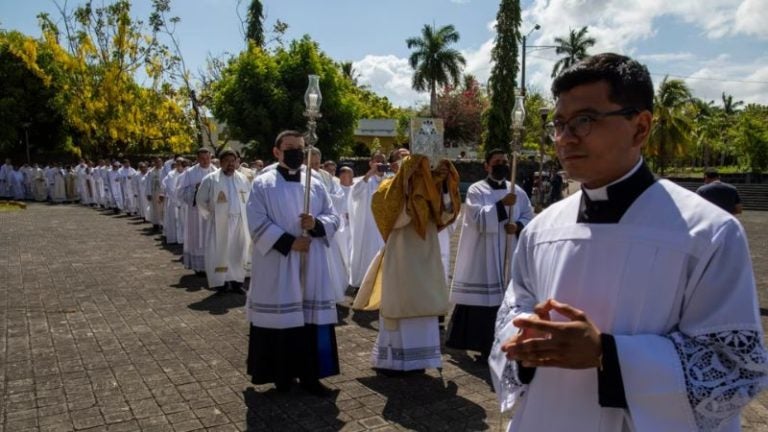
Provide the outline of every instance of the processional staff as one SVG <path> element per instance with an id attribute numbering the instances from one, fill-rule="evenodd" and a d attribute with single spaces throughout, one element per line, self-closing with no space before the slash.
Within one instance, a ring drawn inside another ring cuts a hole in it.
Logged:
<path id="1" fill-rule="evenodd" d="M 311 194 L 311 184 L 312 174 L 311 159 L 312 151 L 318 139 L 316 132 L 316 120 L 322 117 L 319 109 L 322 101 L 322 96 L 320 91 L 318 75 L 308 75 L 309 82 L 304 97 L 306 109 L 303 115 L 308 118 L 307 127 L 305 157 L 306 162 L 305 183 L 304 210 L 304 214 L 310 214 Z M 300 262 L 301 270 L 301 278 L 302 288 L 306 289 L 307 257 L 306 253 L 302 253 Z M 303 230 L 303 236 L 309 236 L 308 230 Z"/>
<path id="2" fill-rule="evenodd" d="M 518 152 L 522 146 L 522 134 L 524 127 L 525 114 L 524 101 L 524 96 L 521 91 L 515 98 L 515 104 L 511 114 L 511 126 L 512 138 L 510 144 L 512 158 L 511 158 L 510 181 L 510 193 L 515 193 L 515 185 L 517 173 L 517 164 Z M 510 254 L 514 251 L 510 251 L 510 242 L 505 233 L 504 267 L 503 270 L 504 284 L 506 285 L 510 279 Z M 508 216 L 508 223 L 516 223 L 513 219 L 513 205 L 510 205 L 507 212 Z"/>

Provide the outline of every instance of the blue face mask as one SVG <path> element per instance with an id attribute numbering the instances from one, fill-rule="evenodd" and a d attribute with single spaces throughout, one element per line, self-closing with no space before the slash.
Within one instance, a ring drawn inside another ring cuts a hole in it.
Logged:
<path id="1" fill-rule="evenodd" d="M 283 162 L 289 169 L 294 170 L 298 169 L 302 165 L 304 158 L 303 149 L 298 148 L 296 149 L 289 149 L 283 150 Z"/>

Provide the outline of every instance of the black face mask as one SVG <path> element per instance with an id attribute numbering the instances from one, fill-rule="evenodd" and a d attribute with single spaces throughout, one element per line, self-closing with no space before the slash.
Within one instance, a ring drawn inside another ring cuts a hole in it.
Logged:
<path id="1" fill-rule="evenodd" d="M 283 150 L 283 162 L 289 169 L 294 170 L 298 169 L 302 165 L 304 158 L 304 154 L 303 149 L 297 148 L 299 149 L 289 149 Z"/>
<path id="2" fill-rule="evenodd" d="M 501 165 L 493 165 L 491 171 L 491 176 L 494 180 L 498 181 L 502 181 L 508 179 L 510 175 L 510 167 L 505 164 Z"/>

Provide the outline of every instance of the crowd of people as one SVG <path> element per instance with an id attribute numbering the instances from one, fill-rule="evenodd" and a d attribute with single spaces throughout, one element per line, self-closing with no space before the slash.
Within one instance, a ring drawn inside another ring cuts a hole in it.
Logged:
<path id="1" fill-rule="evenodd" d="M 72 168 L 0 167 L 0 194 L 58 202 L 74 201 L 144 218 L 162 232 L 166 243 L 183 243 L 183 264 L 207 280 L 211 290 L 246 294 L 246 313 L 250 327 L 247 370 L 254 384 L 274 384 L 279 392 L 287 392 L 298 382 L 309 393 L 323 397 L 330 392 L 320 380 L 340 373 L 335 330 L 337 305 L 351 293 L 355 310 L 379 310 L 378 336 L 371 354 L 371 366 L 385 377 L 411 375 L 442 366 L 440 318 L 450 314 L 445 336 L 446 347 L 478 352 L 478 361 L 487 362 L 503 411 L 518 406 L 509 430 L 627 431 L 632 430 L 739 430 L 738 412 L 768 384 L 768 354 L 764 347 L 755 283 L 745 232 L 736 218 L 697 195 L 653 175 L 640 155 L 653 125 L 653 86 L 646 68 L 629 57 L 599 53 L 560 73 L 552 84 L 556 105 L 550 131 L 560 161 L 569 177 L 581 183 L 581 191 L 560 200 L 561 185 L 555 183 L 551 206 L 536 217 L 526 190 L 510 182 L 509 156 L 501 150 L 487 149 L 484 162 L 487 177 L 471 185 L 463 201 L 458 197 L 459 176 L 451 162 L 397 149 L 389 154 L 373 153 L 364 174 L 356 177 L 351 167 L 324 162 L 317 148 L 306 149 L 301 132 L 286 130 L 277 136 L 272 151 L 276 163 L 243 165 L 237 152 L 225 149 L 213 160 L 210 149 L 200 148 L 194 165 L 181 158 L 154 159 L 133 169 L 129 162 L 83 162 Z M 740 211 L 740 203 L 725 186 L 715 184 L 701 192 L 718 197 Z M 449 278 L 450 237 L 460 227 L 455 266 Z"/>

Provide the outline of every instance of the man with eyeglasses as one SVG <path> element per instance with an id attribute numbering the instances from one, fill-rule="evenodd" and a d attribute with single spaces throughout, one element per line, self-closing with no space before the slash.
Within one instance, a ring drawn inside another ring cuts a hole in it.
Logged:
<path id="1" fill-rule="evenodd" d="M 599 54 L 577 63 L 557 77 L 551 86 L 556 102 L 551 130 L 559 160 L 570 177 L 582 183 L 582 190 L 551 206 L 523 229 L 513 261 L 512 278 L 497 317 L 495 342 L 489 362 L 503 411 L 518 405 L 509 430 L 648 431 L 739 430 L 739 411 L 767 385 L 768 355 L 764 349 L 754 278 L 744 230 L 735 218 L 694 194 L 666 180 L 656 180 L 640 156 L 653 127 L 653 87 L 647 68 L 630 58 L 614 54 Z"/>

